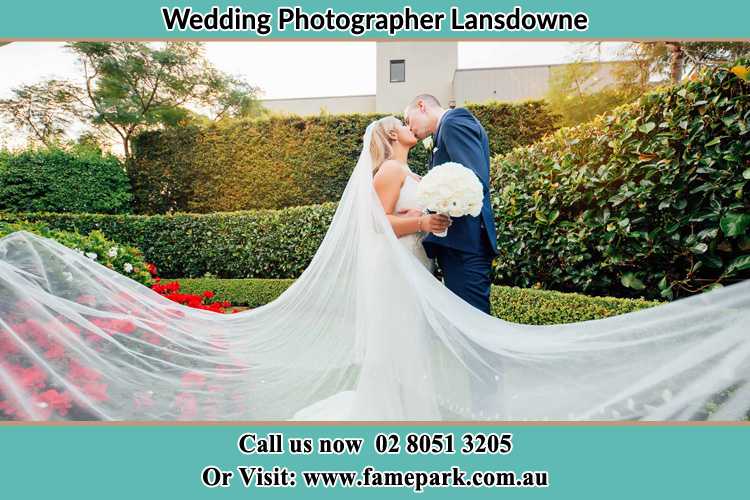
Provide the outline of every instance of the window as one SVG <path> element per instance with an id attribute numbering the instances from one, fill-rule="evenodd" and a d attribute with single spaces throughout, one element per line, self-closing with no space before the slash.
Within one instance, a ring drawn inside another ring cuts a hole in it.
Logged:
<path id="1" fill-rule="evenodd" d="M 405 82 L 405 60 L 390 60 L 390 82 Z"/>

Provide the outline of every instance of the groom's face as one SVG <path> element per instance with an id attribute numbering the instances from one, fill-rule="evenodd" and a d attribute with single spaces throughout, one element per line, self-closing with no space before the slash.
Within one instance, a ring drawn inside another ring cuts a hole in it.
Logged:
<path id="1" fill-rule="evenodd" d="M 411 131 L 417 138 L 421 140 L 431 135 L 434 131 L 431 127 L 431 122 L 430 117 L 425 108 L 418 104 L 417 106 L 408 108 L 405 110 L 404 117 L 405 124 L 409 127 Z"/>

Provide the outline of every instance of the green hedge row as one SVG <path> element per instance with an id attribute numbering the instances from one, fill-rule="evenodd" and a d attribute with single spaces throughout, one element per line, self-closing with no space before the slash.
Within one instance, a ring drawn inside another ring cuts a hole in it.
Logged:
<path id="1" fill-rule="evenodd" d="M 592 297 L 579 294 L 501 286 L 493 286 L 491 297 L 493 315 L 510 322 L 529 324 L 558 324 L 602 318 L 622 314 L 657 305 L 660 303 L 636 299 L 622 299 L 607 297 Z M 233 305 L 255 307 L 263 305 L 275 299 L 292 284 L 294 280 L 230 279 L 204 278 L 200 279 L 179 279 L 181 292 L 201 294 L 205 289 L 216 292 L 215 301 L 229 300 Z"/>
<path id="2" fill-rule="evenodd" d="M 86 234 L 94 230 L 99 230 L 112 240 L 141 249 L 147 261 L 156 264 L 161 277 L 200 277 L 208 273 L 225 278 L 297 278 L 307 266 L 323 238 L 335 211 L 335 203 L 289 208 L 281 210 L 263 210 L 210 214 L 126 215 L 31 213 L 0 213 L 0 221 L 13 222 L 25 221 L 42 222 L 56 229 Z"/>
<path id="3" fill-rule="evenodd" d="M 722 67 L 705 74 L 698 80 L 643 96 L 639 101 L 578 127 L 560 130 L 537 143 L 493 160 L 493 201 L 497 224 L 500 253 L 495 265 L 496 282 L 528 288 L 539 282 L 544 288 L 621 296 L 678 297 L 736 280 L 750 278 L 750 83 Z"/>
<path id="4" fill-rule="evenodd" d="M 353 114 L 304 117 L 277 117 L 266 119 L 228 121 L 206 127 L 190 127 L 141 133 L 133 142 L 133 159 L 126 165 L 134 190 L 136 212 L 149 214 L 176 211 L 203 213 L 308 205 L 338 200 L 361 151 L 363 135 L 367 125 L 383 114 Z M 555 129 L 558 116 L 551 113 L 544 102 L 535 101 L 518 104 L 495 103 L 467 106 L 483 123 L 488 133 L 493 153 L 503 153 L 518 145 L 532 143 Z M 410 161 L 414 170 L 421 171 L 426 167 L 427 151 L 419 143 L 412 151 Z"/>
<path id="5" fill-rule="evenodd" d="M 115 156 L 103 154 L 99 151 L 79 147 L 70 149 L 50 148 L 23 151 L 18 153 L 3 152 L 0 156 L 0 211 L 20 211 L 83 212 L 114 214 L 130 212 L 132 198 L 130 182 L 123 166 Z"/>

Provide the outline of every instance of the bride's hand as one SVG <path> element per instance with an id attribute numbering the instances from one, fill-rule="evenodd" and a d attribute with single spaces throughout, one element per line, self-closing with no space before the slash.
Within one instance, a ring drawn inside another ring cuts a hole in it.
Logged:
<path id="1" fill-rule="evenodd" d="M 405 209 L 397 212 L 397 215 L 403 217 L 418 217 L 422 215 L 423 215 L 423 211 L 422 211 L 418 209 L 412 209 Z"/>
<path id="2" fill-rule="evenodd" d="M 420 227 L 422 231 L 434 233 L 441 233 L 447 229 L 452 223 L 451 218 L 445 215 L 439 214 L 431 214 L 427 215 L 423 215 L 420 223 Z"/>

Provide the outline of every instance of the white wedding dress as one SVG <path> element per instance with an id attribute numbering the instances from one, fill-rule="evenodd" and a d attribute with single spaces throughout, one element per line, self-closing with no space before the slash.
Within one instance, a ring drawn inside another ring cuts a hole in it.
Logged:
<path id="1" fill-rule="evenodd" d="M 0 418 L 31 420 L 73 419 L 134 420 L 514 420 L 625 420 L 744 420 L 750 407 L 750 280 L 656 307 L 598 320 L 543 326 L 512 323 L 484 314 L 457 297 L 433 277 L 417 236 L 396 238 L 373 187 L 369 148 L 372 126 L 364 133 L 362 153 L 343 194 L 327 234 L 307 269 L 278 299 L 262 307 L 229 316 L 180 305 L 50 239 L 20 230 L 0 239 Z M 417 181 L 405 179 L 398 206 L 410 206 Z"/>
<path id="2" fill-rule="evenodd" d="M 369 370 L 363 373 L 359 380 L 359 384 L 356 390 L 342 391 L 298 411 L 291 419 L 297 421 L 310 420 L 314 421 L 347 420 L 377 420 L 386 418 L 382 411 L 388 409 L 393 418 L 398 418 L 399 412 L 405 413 L 404 407 L 415 401 L 419 394 L 402 394 L 393 389 L 400 386 L 400 376 L 395 376 L 401 366 L 398 362 L 387 368 L 382 362 L 376 362 L 369 365 Z M 427 234 L 420 232 L 399 237 L 398 242 L 418 261 L 413 265 L 423 265 L 428 271 L 433 271 L 433 262 L 426 254 L 421 241 Z M 394 213 L 418 207 L 416 196 L 418 182 L 411 170 L 405 167 L 407 172 L 400 190 Z M 426 380 L 423 373 L 413 372 L 401 375 Z M 412 345 L 416 361 L 423 351 L 416 350 L 416 346 Z M 368 353 L 377 353 L 378 346 L 374 345 L 368 349 Z M 434 408 L 431 417 L 438 418 L 439 412 Z M 434 388 L 421 386 L 430 394 Z M 375 385 L 381 385 L 386 389 L 379 392 Z M 406 331 L 407 325 L 397 327 L 402 331 Z M 381 370 L 372 369 L 372 366 L 380 366 Z M 398 399 L 386 403 L 386 399 Z M 417 339 L 418 335 L 413 335 L 411 339 Z M 383 377 L 390 379 L 387 383 Z M 422 400 L 418 404 L 426 404 Z M 415 329 L 421 325 L 414 325 Z"/>

